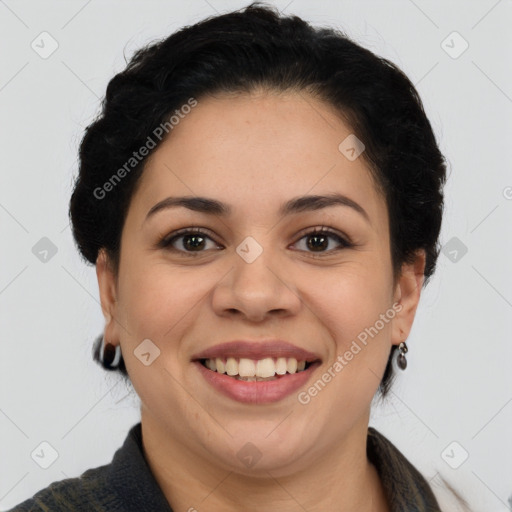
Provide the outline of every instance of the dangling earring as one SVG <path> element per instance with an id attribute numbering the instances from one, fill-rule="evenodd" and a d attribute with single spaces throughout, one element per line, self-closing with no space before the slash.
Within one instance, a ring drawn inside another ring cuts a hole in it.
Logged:
<path id="1" fill-rule="evenodd" d="M 121 354 L 120 345 L 114 345 L 108 342 L 107 343 L 103 337 L 102 342 L 102 346 L 100 354 L 100 357 L 103 367 L 107 369 L 115 369 L 119 364 L 121 358 Z"/>
<path id="2" fill-rule="evenodd" d="M 400 351 L 397 357 L 397 363 L 398 367 L 402 370 L 405 370 L 407 366 L 407 361 L 405 355 L 408 351 L 407 345 L 406 345 L 405 341 L 400 343 L 399 347 L 399 351 Z"/>

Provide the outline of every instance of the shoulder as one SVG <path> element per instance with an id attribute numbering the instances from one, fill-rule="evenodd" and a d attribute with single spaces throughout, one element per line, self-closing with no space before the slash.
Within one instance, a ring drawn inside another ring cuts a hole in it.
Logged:
<path id="1" fill-rule="evenodd" d="M 66 479 L 54 482 L 8 512 L 123 512 L 127 510 L 137 510 L 137 512 L 173 512 L 153 475 L 143 453 L 141 423 L 139 422 L 130 429 L 123 444 L 115 453 L 110 463 L 87 470 L 78 477 Z"/>
<path id="2" fill-rule="evenodd" d="M 14 507 L 6 512 L 59 512 L 70 511 L 83 512 L 111 510 L 108 505 L 111 500 L 106 482 L 109 465 L 103 465 L 86 471 L 78 477 L 56 481 L 39 491 L 32 497 Z"/>
<path id="3" fill-rule="evenodd" d="M 441 510 L 433 490 L 424 476 L 387 437 L 373 427 L 369 427 L 367 441 L 367 455 L 371 463 L 376 467 L 392 510 L 416 510 L 421 511 L 426 510 L 439 512 Z"/>

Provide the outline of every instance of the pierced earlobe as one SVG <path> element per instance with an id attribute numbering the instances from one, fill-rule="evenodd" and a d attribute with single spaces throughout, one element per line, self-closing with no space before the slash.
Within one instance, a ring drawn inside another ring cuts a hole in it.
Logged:
<path id="1" fill-rule="evenodd" d="M 399 353 L 397 357 L 397 364 L 398 366 L 401 370 L 405 370 L 407 366 L 407 361 L 405 355 L 408 351 L 407 345 L 406 345 L 405 341 L 404 341 L 400 343 L 399 348 Z"/>
<path id="2" fill-rule="evenodd" d="M 118 367 L 121 359 L 121 352 L 120 345 L 114 345 L 110 343 L 105 341 L 103 336 L 100 354 L 100 360 L 102 365 L 105 369 L 114 370 Z"/>

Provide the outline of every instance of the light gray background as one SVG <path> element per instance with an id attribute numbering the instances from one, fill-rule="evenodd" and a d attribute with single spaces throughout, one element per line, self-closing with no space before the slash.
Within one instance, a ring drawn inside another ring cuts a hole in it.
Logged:
<path id="1" fill-rule="evenodd" d="M 0 359 L 0 510 L 8 509 L 54 481 L 78 475 L 89 468 L 108 463 L 131 426 L 139 420 L 138 398 L 118 377 L 107 374 L 91 360 L 92 339 L 103 330 L 103 322 L 94 267 L 84 265 L 78 257 L 68 223 L 67 206 L 77 166 L 77 148 L 85 127 L 93 120 L 109 80 L 125 66 L 123 52 L 128 59 L 136 48 L 210 15 L 245 6 L 250 2 L 217 0 L 171 1 L 0 1 L 0 125 L 1 157 L 0 220 L 2 239 L 0 275 L 1 354 Z M 284 1 L 271 2 L 287 13 L 295 13 L 316 24 L 333 25 L 343 29 L 358 42 L 399 65 L 417 86 L 449 167 L 445 215 L 441 238 L 448 254 L 455 236 L 468 250 L 455 261 L 441 253 L 436 274 L 423 293 L 409 343 L 408 368 L 396 381 L 388 405 L 374 408 L 371 424 L 388 436 L 431 483 L 437 493 L 442 474 L 468 499 L 475 511 L 506 511 L 512 490 L 512 347 L 509 327 L 512 311 L 511 242 L 512 196 L 511 154 L 512 126 L 511 36 L 512 4 L 511 0 L 453 1 Z M 58 459 L 47 469 L 42 469 L 30 455 L 45 440 L 58 452 Z M 46 30 L 60 46 L 45 60 L 30 47 Z M 50 238 L 58 252 L 44 264 L 31 250 L 42 237 Z M 464 42 L 451 34 L 456 30 L 470 47 L 455 59 Z M 456 469 L 449 467 L 461 462 L 464 449 L 470 456 Z"/>

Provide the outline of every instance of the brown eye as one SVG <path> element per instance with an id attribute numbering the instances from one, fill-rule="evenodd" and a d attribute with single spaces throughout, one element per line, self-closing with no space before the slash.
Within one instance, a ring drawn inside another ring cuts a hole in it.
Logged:
<path id="1" fill-rule="evenodd" d="M 165 237 L 158 243 L 158 247 L 180 252 L 189 253 L 198 253 L 205 252 L 205 248 L 207 245 L 207 240 L 214 242 L 214 248 L 218 246 L 211 237 L 206 234 L 206 232 L 200 229 L 187 230 L 183 230 L 173 234 L 169 237 Z"/>
<path id="2" fill-rule="evenodd" d="M 315 228 L 315 229 L 305 234 L 299 241 L 305 239 L 307 240 L 305 244 L 305 251 L 315 253 L 331 253 L 342 248 L 347 248 L 352 246 L 352 244 L 338 234 L 324 228 Z M 338 248 L 331 249 L 327 250 L 332 239 L 338 244 Z"/>
<path id="3" fill-rule="evenodd" d="M 207 250 L 208 241 L 212 241 L 213 245 L 210 249 L 220 248 L 218 244 L 202 229 L 197 228 L 181 230 L 163 238 L 157 245 L 160 248 L 193 256 L 199 255 Z M 306 239 L 305 247 L 300 250 L 319 256 L 326 254 L 330 254 L 335 251 L 353 246 L 353 244 L 338 234 L 332 231 L 322 227 L 309 231 L 298 240 Z M 335 243 L 335 248 L 330 247 L 333 240 Z"/>

